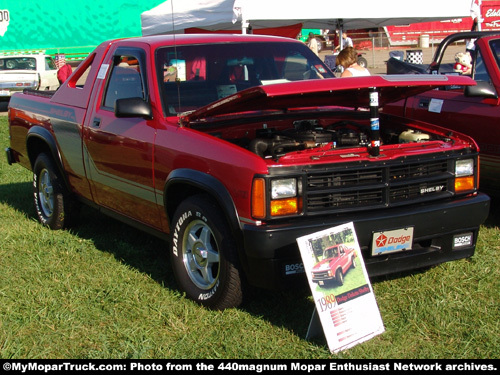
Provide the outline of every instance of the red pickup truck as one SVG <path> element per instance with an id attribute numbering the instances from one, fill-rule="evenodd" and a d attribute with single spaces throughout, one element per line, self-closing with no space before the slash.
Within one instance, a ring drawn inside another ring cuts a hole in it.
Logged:
<path id="1" fill-rule="evenodd" d="M 293 286 L 296 282 L 307 285 L 296 238 L 353 221 L 369 274 L 376 275 L 418 268 L 473 255 L 480 224 L 488 217 L 490 197 L 477 191 L 478 149 L 472 138 L 431 125 L 380 114 L 377 106 L 445 84 L 474 84 L 469 78 L 437 76 L 424 79 L 379 76 L 339 79 L 301 42 L 289 39 L 251 35 L 173 35 L 116 40 L 103 43 L 83 61 L 70 78 L 55 92 L 27 92 L 14 94 L 9 105 L 10 147 L 6 150 L 9 163 L 17 163 L 33 171 L 34 203 L 39 220 L 53 230 L 65 227 L 81 202 L 168 240 L 171 263 L 178 284 L 188 297 L 210 308 L 221 309 L 240 304 L 245 284 L 274 289 Z M 375 240 L 384 232 L 407 228 L 408 245 L 404 251 L 388 251 Z M 428 135 L 421 143 L 400 135 L 409 131 Z"/>
<path id="2" fill-rule="evenodd" d="M 472 67 L 470 75 L 476 82 L 476 86 L 467 86 L 445 87 L 416 95 L 395 103 L 391 103 L 384 108 L 385 112 L 440 125 L 444 120 L 447 128 L 472 136 L 479 146 L 481 159 L 480 186 L 489 192 L 496 194 L 500 193 L 500 97 L 500 32 L 465 32 L 450 35 L 442 41 L 437 49 L 432 64 L 420 67 L 422 73 L 441 74 L 461 74 L 454 59 L 456 54 L 465 53 L 466 43 L 474 42 L 474 49 L 470 51 Z M 406 72 L 405 63 L 391 59 L 387 66 L 397 66 L 399 72 Z M 463 47 L 462 51 L 455 53 L 457 44 Z M 410 68 L 416 67 L 410 63 Z"/>
<path id="3" fill-rule="evenodd" d="M 312 270 L 312 281 L 322 287 L 329 287 L 332 281 L 336 281 L 338 285 L 344 285 L 344 276 L 351 267 L 355 268 L 356 264 L 355 260 L 356 254 L 354 249 L 342 244 L 327 247 L 323 253 L 323 259 L 315 265 Z"/>

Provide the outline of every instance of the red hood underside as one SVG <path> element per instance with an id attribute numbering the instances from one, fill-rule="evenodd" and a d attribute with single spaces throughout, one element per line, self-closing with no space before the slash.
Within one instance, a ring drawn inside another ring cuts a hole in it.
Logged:
<path id="1" fill-rule="evenodd" d="M 201 121 L 207 118 L 246 112 L 274 110 L 280 111 L 291 110 L 299 108 L 336 106 L 341 107 L 370 107 L 370 90 L 376 88 L 379 94 L 379 108 L 386 104 L 436 88 L 444 86 L 457 86 L 476 85 L 475 81 L 468 77 L 462 76 L 432 75 L 388 75 L 381 76 L 338 78 L 280 83 L 253 87 L 217 101 L 188 114 L 181 119 L 184 124 Z"/>

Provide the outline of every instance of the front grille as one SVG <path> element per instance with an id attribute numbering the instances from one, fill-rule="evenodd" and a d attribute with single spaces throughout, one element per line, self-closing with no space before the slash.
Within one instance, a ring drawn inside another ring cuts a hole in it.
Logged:
<path id="1" fill-rule="evenodd" d="M 315 280 L 324 280 L 330 278 L 329 274 L 328 276 L 328 271 L 318 271 L 316 272 L 312 272 L 312 279 Z"/>
<path id="2" fill-rule="evenodd" d="M 444 157 L 438 160 L 420 160 L 374 164 L 370 163 L 354 163 L 349 167 L 327 170 L 314 168 L 306 170 L 306 184 L 303 195 L 307 214 L 324 213 L 340 210 L 364 209 L 368 208 L 387 207 L 440 198 L 453 195 L 454 191 L 453 175 L 452 171 L 454 167 L 453 158 L 449 157 Z"/>
<path id="3" fill-rule="evenodd" d="M 447 172 L 448 168 L 448 160 L 443 160 L 441 161 L 432 161 L 425 163 L 410 164 L 406 164 L 391 166 L 389 171 L 391 180 L 397 180 L 413 178 L 432 176 Z"/>

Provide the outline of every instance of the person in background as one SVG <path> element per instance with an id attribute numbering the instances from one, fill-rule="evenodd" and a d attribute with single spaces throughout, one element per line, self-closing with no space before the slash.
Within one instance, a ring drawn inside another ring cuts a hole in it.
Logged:
<path id="1" fill-rule="evenodd" d="M 343 44 L 343 48 L 352 47 L 353 47 L 353 42 L 351 38 L 349 37 L 348 36 L 346 32 L 343 32 L 342 35 Z"/>
<path id="2" fill-rule="evenodd" d="M 339 47 L 340 42 L 339 33 L 339 29 L 335 30 L 335 31 L 332 44 L 333 48 L 333 53 L 335 53 Z"/>
<path id="3" fill-rule="evenodd" d="M 311 32 L 310 31 L 308 38 L 307 46 L 317 55 L 319 54 L 318 51 L 318 42 L 313 33 Z"/>
<path id="4" fill-rule="evenodd" d="M 471 5 L 470 12 L 471 17 L 473 22 L 472 24 L 471 31 L 480 31 L 480 24 L 482 21 L 481 15 L 481 11 L 478 3 L 477 0 L 473 0 Z M 466 52 L 469 52 L 472 56 L 475 49 L 475 43 L 476 39 L 468 39 L 470 40 L 466 40 Z"/>
<path id="5" fill-rule="evenodd" d="M 357 64 L 357 57 L 358 55 L 356 50 L 352 47 L 346 47 L 341 51 L 337 57 L 336 62 L 337 66 L 340 65 L 344 68 L 344 70 L 341 75 L 341 77 L 364 76 L 371 76 L 370 72 L 365 68 Z"/>
<path id="6" fill-rule="evenodd" d="M 348 47 L 353 47 L 353 42 L 351 38 L 349 37 L 348 36 L 346 32 L 343 32 L 342 35 L 342 49 L 344 49 Z M 334 52 L 339 51 L 341 47 L 341 45 L 340 44 L 335 47 Z"/>
<path id="7" fill-rule="evenodd" d="M 57 77 L 60 84 L 60 85 L 65 82 L 68 77 L 72 74 L 72 68 L 70 64 L 66 63 L 65 55 L 63 54 L 56 54 L 55 59 L 55 63 L 58 70 L 57 73 Z"/>

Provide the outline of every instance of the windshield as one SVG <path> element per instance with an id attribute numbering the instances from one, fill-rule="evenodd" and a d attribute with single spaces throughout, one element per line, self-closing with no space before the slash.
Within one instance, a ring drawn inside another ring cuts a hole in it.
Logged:
<path id="1" fill-rule="evenodd" d="M 156 56 L 156 64 L 164 109 L 168 116 L 197 109 L 217 100 L 254 86 L 284 82 L 315 79 L 331 78 L 335 76 L 308 47 L 299 43 L 276 43 L 230 43 L 169 47 L 158 49 Z"/>
<path id="2" fill-rule="evenodd" d="M 494 57 L 495 57 L 497 64 L 500 70 L 500 39 L 494 39 L 490 41 L 490 47 L 492 51 Z"/>
<path id="3" fill-rule="evenodd" d="M 27 57 L 20 57 L 18 58 L 4 58 L 0 59 L 0 70 L 36 70 L 36 59 Z"/>
<path id="4" fill-rule="evenodd" d="M 324 259 L 332 258 L 337 256 L 338 254 L 338 249 L 337 247 L 333 247 L 325 250 L 324 255 Z"/>

